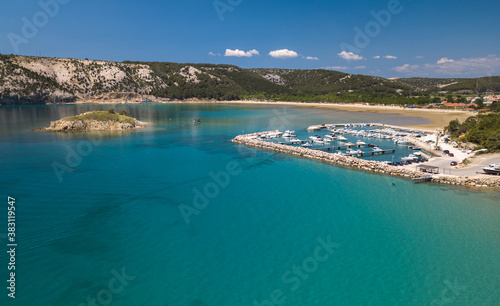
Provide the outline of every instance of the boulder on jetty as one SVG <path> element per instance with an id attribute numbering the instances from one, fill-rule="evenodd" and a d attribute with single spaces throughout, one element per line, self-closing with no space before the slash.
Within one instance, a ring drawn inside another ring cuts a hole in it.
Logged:
<path id="1" fill-rule="evenodd" d="M 147 124 L 136 119 L 130 116 L 125 112 L 118 114 L 111 110 L 109 111 L 97 111 L 87 112 L 76 116 L 68 117 L 55 121 L 51 122 L 50 127 L 39 129 L 35 131 L 52 132 L 88 131 L 127 131 L 144 128 Z"/>

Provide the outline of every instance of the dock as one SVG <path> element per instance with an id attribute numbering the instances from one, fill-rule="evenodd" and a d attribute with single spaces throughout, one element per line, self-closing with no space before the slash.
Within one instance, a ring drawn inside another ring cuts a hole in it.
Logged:
<path id="1" fill-rule="evenodd" d="M 354 153 L 343 153 L 344 155 L 349 156 L 370 156 L 386 154 L 391 154 L 395 153 L 395 149 L 387 149 L 389 150 L 373 151 L 366 151 Z M 313 150 L 324 151 L 329 152 L 327 151 L 340 150 L 345 150 L 348 148 L 344 147 L 330 147 L 326 148 L 312 148 Z"/>
<path id="2" fill-rule="evenodd" d="M 432 176 L 428 175 L 425 175 L 421 177 L 417 177 L 412 179 L 413 183 L 420 183 L 432 181 Z"/>
<path id="3" fill-rule="evenodd" d="M 299 144 L 310 143 L 313 141 L 311 140 L 299 140 L 295 141 L 277 142 L 278 144 L 287 145 L 291 145 L 301 143 Z"/>

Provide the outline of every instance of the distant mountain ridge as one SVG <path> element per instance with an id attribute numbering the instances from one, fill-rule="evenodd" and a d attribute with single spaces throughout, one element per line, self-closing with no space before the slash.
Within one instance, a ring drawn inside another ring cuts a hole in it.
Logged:
<path id="1" fill-rule="evenodd" d="M 165 62 L 116 62 L 7 55 L 0 55 L 0 104 L 40 104 L 52 102 L 68 102 L 115 98 L 127 100 L 139 99 L 144 95 L 174 99 L 198 98 L 202 99 L 233 100 L 248 97 L 259 97 L 268 98 L 279 97 L 292 99 L 297 97 L 322 98 L 327 95 L 352 95 L 356 94 L 385 95 L 408 95 L 443 90 L 472 92 L 489 90 L 500 91 L 500 77 L 488 77 L 476 79 L 438 79 L 422 78 L 388 79 L 380 77 L 350 74 L 328 70 L 256 69 L 244 69 L 233 65 L 201 64 L 185 64 Z"/>

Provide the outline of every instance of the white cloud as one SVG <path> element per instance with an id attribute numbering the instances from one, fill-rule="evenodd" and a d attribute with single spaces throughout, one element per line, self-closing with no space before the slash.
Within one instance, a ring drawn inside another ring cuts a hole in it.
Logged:
<path id="1" fill-rule="evenodd" d="M 318 57 L 314 57 L 308 56 L 304 58 L 307 60 L 319 60 L 319 58 Z"/>
<path id="2" fill-rule="evenodd" d="M 298 57 L 298 53 L 294 51 L 286 49 L 283 49 L 279 50 L 275 50 L 270 52 L 269 55 L 274 58 L 286 59 L 289 58 L 294 58 Z"/>
<path id="3" fill-rule="evenodd" d="M 405 65 L 394 67 L 393 70 L 402 73 L 411 73 L 415 71 L 415 70 L 419 68 L 419 66 L 417 65 L 403 64 Z"/>
<path id="4" fill-rule="evenodd" d="M 224 56 L 229 57 L 251 57 L 254 55 L 260 55 L 260 53 L 256 50 L 255 49 L 247 51 L 247 52 L 237 49 L 234 50 L 228 49 L 227 48 Z"/>
<path id="5" fill-rule="evenodd" d="M 448 59 L 447 57 L 443 57 L 445 58 L 440 58 L 442 59 L 438 60 L 436 64 L 442 64 L 451 62 L 455 62 L 454 61 L 453 59 Z"/>
<path id="6" fill-rule="evenodd" d="M 401 73 L 425 76 L 464 76 L 468 77 L 477 76 L 495 75 L 500 73 L 500 58 L 495 55 L 490 55 L 490 56 L 479 58 L 464 58 L 457 60 L 453 60 L 446 58 L 441 59 L 435 63 L 420 65 L 412 65 L 408 64 L 393 68 L 393 70 Z"/>
<path id="7" fill-rule="evenodd" d="M 341 51 L 343 52 L 339 53 L 338 52 L 338 56 L 346 60 L 361 60 L 365 59 L 365 58 L 359 55 L 355 54 L 352 52 Z"/>
<path id="8" fill-rule="evenodd" d="M 378 59 L 383 58 L 388 59 L 397 59 L 397 57 L 392 55 L 388 55 L 382 56 L 377 55 L 377 56 L 372 57 L 375 59 Z"/>
<path id="9" fill-rule="evenodd" d="M 216 54 L 212 52 L 209 52 L 209 55 L 212 56 L 220 56 L 220 54 Z"/>
<path id="10" fill-rule="evenodd" d="M 459 60 L 455 60 L 444 58 L 440 59 L 436 64 L 426 64 L 425 69 L 437 74 L 454 75 L 465 75 L 469 76 L 473 75 L 478 76 L 482 76 L 494 74 L 498 74 L 500 71 L 500 58 L 494 55 L 491 55 L 486 57 L 480 58 L 463 58 Z"/>
<path id="11" fill-rule="evenodd" d="M 424 56 L 416 56 L 417 59 L 421 59 L 425 57 Z"/>
<path id="12" fill-rule="evenodd" d="M 354 69 L 364 69 L 367 67 L 365 66 L 358 66 L 354 67 Z"/>
<path id="13" fill-rule="evenodd" d="M 330 67 L 325 67 L 322 69 L 333 70 L 346 70 L 350 68 L 343 66 L 328 66 Z"/>

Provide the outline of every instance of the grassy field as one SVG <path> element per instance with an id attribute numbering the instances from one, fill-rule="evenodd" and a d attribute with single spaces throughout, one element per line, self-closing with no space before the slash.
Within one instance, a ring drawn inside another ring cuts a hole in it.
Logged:
<path id="1" fill-rule="evenodd" d="M 78 120 L 84 121 L 84 120 L 107 121 L 119 122 L 122 123 L 127 122 L 134 126 L 135 126 L 135 122 L 133 118 L 129 116 L 107 111 L 95 111 L 93 112 L 76 116 L 67 117 L 61 120 L 75 121 Z"/>

